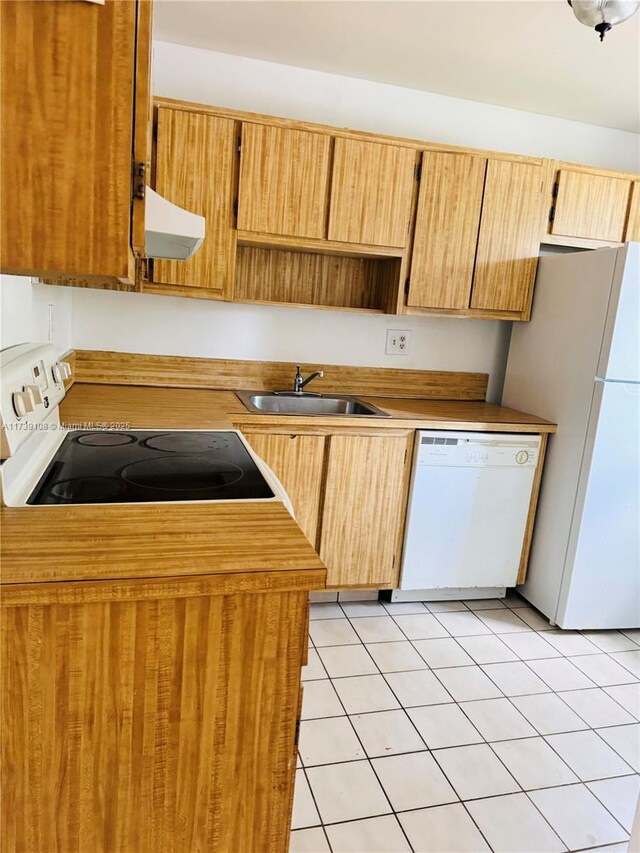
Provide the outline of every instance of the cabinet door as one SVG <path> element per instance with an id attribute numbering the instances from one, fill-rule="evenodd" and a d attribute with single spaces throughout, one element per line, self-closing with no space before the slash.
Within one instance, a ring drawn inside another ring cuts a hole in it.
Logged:
<path id="1" fill-rule="evenodd" d="M 540 238 L 540 212 L 542 179 L 541 166 L 526 163 L 491 159 L 488 162 L 472 293 L 471 308 L 509 312 L 522 312 L 528 309 L 537 266 Z"/>
<path id="2" fill-rule="evenodd" d="M 598 175 L 564 170 L 560 170 L 559 175 L 554 218 L 551 229 L 551 234 L 598 240 L 619 242 L 623 240 L 623 236 L 631 183 L 627 180 Z"/>
<path id="3" fill-rule="evenodd" d="M 136 70 L 136 33 L 138 6 L 135 2 L 109 2 L 103 5 L 62 0 L 55 2 L 24 1 L 1 3 L 0 84 L 3 132 L 0 151 L 2 198 L 0 258 L 2 272 L 46 276 L 63 274 L 134 280 L 134 261 L 131 249 L 132 183 L 132 143 L 134 135 L 134 85 Z M 150 28 L 150 16 L 146 14 L 137 22 Z M 150 36 L 148 32 L 138 34 L 141 40 Z"/>
<path id="4" fill-rule="evenodd" d="M 341 138 L 335 138 L 335 145 L 328 235 L 330 240 L 380 246 L 403 247 L 407 242 L 416 160 L 416 150 L 390 144 L 384 144 Z"/>
<path id="5" fill-rule="evenodd" d="M 242 145 L 238 213 L 238 229 L 252 232 L 323 239 L 325 231 L 331 138 L 328 135 L 285 128 L 245 123 L 242 127 Z"/>
<path id="6" fill-rule="evenodd" d="M 316 546 L 322 477 L 325 440 L 324 436 L 292 434 L 277 434 L 255 433 L 248 430 L 243 433 L 255 451 L 273 470 L 282 483 L 290 498 L 293 505 L 296 521 L 311 544 Z"/>
<path id="7" fill-rule="evenodd" d="M 328 569 L 327 585 L 343 587 L 354 585 L 367 585 L 392 586 L 397 576 L 398 567 L 394 563 L 404 502 L 404 477 L 408 436 L 364 436 L 340 434 L 330 436 L 319 554 Z"/>
<path id="8" fill-rule="evenodd" d="M 626 241 L 640 241 L 640 181 L 634 181 L 632 185 L 630 202 L 624 240 Z"/>
<path id="9" fill-rule="evenodd" d="M 154 260 L 153 279 L 155 283 L 178 285 L 206 289 L 221 298 L 231 298 L 235 263 L 236 236 L 234 218 L 236 135 L 235 121 L 195 112 L 163 108 L 159 108 L 157 122 L 156 175 L 156 191 L 173 203 L 205 217 L 205 239 L 199 250 L 187 261 Z"/>
<path id="10" fill-rule="evenodd" d="M 411 269 L 410 286 L 407 303 L 411 307 L 461 309 L 469 306 L 487 159 L 471 155 L 434 152 L 425 152 L 423 159 Z"/>

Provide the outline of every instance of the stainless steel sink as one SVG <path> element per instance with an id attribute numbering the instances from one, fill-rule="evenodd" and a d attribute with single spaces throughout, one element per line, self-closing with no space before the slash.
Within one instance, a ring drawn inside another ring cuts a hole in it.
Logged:
<path id="1" fill-rule="evenodd" d="M 254 412 L 262 412 L 289 415 L 317 415 L 371 417 L 390 417 L 387 413 L 368 403 L 363 402 L 356 397 L 348 395 L 297 394 L 292 392 L 278 392 L 241 391 L 235 393 L 248 410 Z"/>

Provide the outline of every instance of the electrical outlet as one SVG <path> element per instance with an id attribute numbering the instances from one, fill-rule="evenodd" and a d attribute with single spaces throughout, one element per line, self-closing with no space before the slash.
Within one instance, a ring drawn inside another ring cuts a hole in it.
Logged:
<path id="1" fill-rule="evenodd" d="M 411 334 L 409 330 L 405 330 L 387 329 L 385 354 L 390 355 L 401 355 L 405 356 L 409 354 L 410 342 L 410 336 Z"/>

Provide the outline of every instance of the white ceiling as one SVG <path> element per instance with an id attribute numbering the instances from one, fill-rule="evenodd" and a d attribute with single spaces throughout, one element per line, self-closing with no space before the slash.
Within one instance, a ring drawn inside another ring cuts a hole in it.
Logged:
<path id="1" fill-rule="evenodd" d="M 327 0 L 155 0 L 154 36 L 158 39 L 228 53 L 376 81 L 620 129 L 640 132 L 640 13 L 609 32 L 601 45 L 595 32 L 579 23 L 564 0 Z"/>

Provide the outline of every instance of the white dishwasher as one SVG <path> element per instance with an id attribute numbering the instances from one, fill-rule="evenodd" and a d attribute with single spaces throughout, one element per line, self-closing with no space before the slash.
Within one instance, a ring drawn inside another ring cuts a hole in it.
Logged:
<path id="1" fill-rule="evenodd" d="M 417 432 L 399 589 L 392 592 L 392 601 L 501 597 L 507 588 L 516 584 L 540 443 L 539 435 L 445 431 L 430 430 Z"/>

